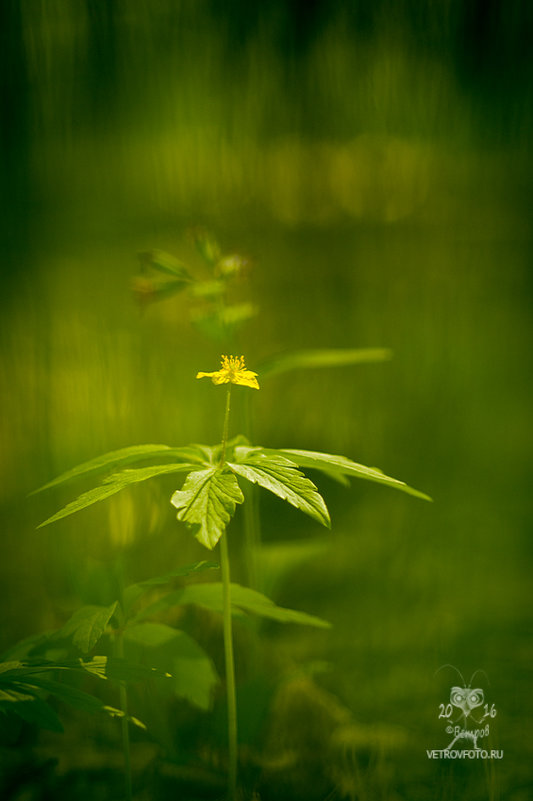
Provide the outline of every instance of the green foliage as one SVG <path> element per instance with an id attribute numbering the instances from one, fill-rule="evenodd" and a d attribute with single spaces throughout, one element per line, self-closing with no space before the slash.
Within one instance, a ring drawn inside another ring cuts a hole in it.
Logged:
<path id="1" fill-rule="evenodd" d="M 155 476 L 179 472 L 189 472 L 195 466 L 187 463 L 160 465 L 142 468 L 125 470 L 107 477 L 102 485 L 84 493 L 38 526 L 40 528 L 57 521 L 111 496 L 117 493 L 130 485 L 144 481 Z"/>
<path id="2" fill-rule="evenodd" d="M 167 252 L 155 248 L 154 250 L 138 253 L 141 264 L 141 268 L 145 270 L 151 268 L 155 270 L 178 278 L 185 283 L 190 283 L 194 280 L 185 264 Z"/>
<path id="3" fill-rule="evenodd" d="M 170 501 L 178 510 L 178 519 L 186 523 L 193 531 L 197 539 L 209 549 L 213 549 L 224 532 L 225 528 L 235 511 L 236 504 L 244 502 L 244 497 L 235 477 L 222 469 L 211 467 L 206 470 L 191 472 L 187 478 L 182 490 L 175 491 Z"/>
<path id="4" fill-rule="evenodd" d="M 392 350 L 383 348 L 367 348 L 365 349 L 308 349 L 289 351 L 269 359 L 258 366 L 257 370 L 262 379 L 296 369 L 319 368 L 326 368 L 342 366 L 348 366 L 363 363 L 369 363 L 382 362 L 388 360 L 392 357 Z"/>
<path id="5" fill-rule="evenodd" d="M 69 482 L 74 479 L 104 470 L 115 469 L 118 465 L 123 465 L 146 458 L 150 458 L 167 453 L 173 449 L 166 445 L 139 445 L 124 448 L 104 454 L 81 464 L 63 473 L 51 481 L 31 493 L 32 494 Z"/>
<path id="6" fill-rule="evenodd" d="M 285 457 L 280 455 L 268 455 L 263 452 L 248 448 L 246 455 L 241 455 L 245 449 L 240 449 L 241 459 L 238 463 L 227 462 L 230 469 L 247 480 L 268 490 L 298 509 L 306 513 L 325 526 L 330 527 L 331 523 L 328 510 L 322 497 L 314 484 L 299 471 L 296 464 Z"/>
<path id="7" fill-rule="evenodd" d="M 184 577 L 194 573 L 198 573 L 206 570 L 219 568 L 218 564 L 214 562 L 201 561 L 178 569 L 162 576 L 154 577 L 150 579 L 127 586 L 123 593 L 123 599 L 124 611 L 128 614 L 132 606 L 148 591 L 155 587 L 170 583 L 175 579 Z"/>
<path id="8" fill-rule="evenodd" d="M 81 652 L 85 654 L 92 650 L 100 639 L 104 632 L 117 607 L 118 601 L 106 607 L 90 605 L 91 606 L 84 606 L 77 610 L 57 634 L 58 638 L 66 637 L 71 638 L 73 643 Z"/>
<path id="9" fill-rule="evenodd" d="M 322 471 L 331 476 L 336 473 L 342 476 L 353 476 L 388 486 L 424 500 L 431 501 L 430 497 L 424 493 L 412 488 L 403 482 L 387 475 L 377 468 L 372 468 L 353 462 L 345 457 L 318 452 L 304 450 L 284 449 L 275 450 L 261 447 L 260 451 L 270 457 L 282 456 L 289 459 L 300 467 L 312 468 Z"/>
<path id="10" fill-rule="evenodd" d="M 172 665 L 172 685 L 175 695 L 185 698 L 191 703 L 205 710 L 209 708 L 213 690 L 219 679 L 211 660 L 200 646 L 186 633 L 162 623 L 152 622 L 144 622 L 127 627 L 125 636 L 127 640 L 152 650 L 158 650 L 166 663 Z"/>
<path id="11" fill-rule="evenodd" d="M 277 606 L 271 599 L 254 590 L 232 583 L 231 588 L 231 596 L 232 612 L 238 615 L 244 613 L 252 614 L 285 623 L 293 623 L 324 628 L 328 628 L 330 624 L 314 616 L 298 611 Z M 222 583 L 216 582 L 188 585 L 159 599 L 140 612 L 133 621 L 140 621 L 148 617 L 154 616 L 167 609 L 178 605 L 195 604 L 218 613 L 223 613 L 223 606 Z"/>
<path id="12" fill-rule="evenodd" d="M 12 712 L 27 722 L 52 731 L 60 732 L 64 730 L 55 710 L 48 702 L 48 697 L 52 696 L 78 710 L 85 712 L 101 712 L 114 717 L 126 717 L 131 723 L 145 730 L 145 725 L 135 717 L 127 716 L 120 710 L 105 704 L 98 698 L 69 684 L 57 681 L 49 677 L 59 671 L 80 675 L 88 672 L 103 678 L 108 678 L 109 663 L 106 657 L 88 661 L 78 660 L 52 662 L 45 660 L 0 662 L 0 713 Z M 138 665 L 139 670 L 146 676 L 146 669 Z"/>

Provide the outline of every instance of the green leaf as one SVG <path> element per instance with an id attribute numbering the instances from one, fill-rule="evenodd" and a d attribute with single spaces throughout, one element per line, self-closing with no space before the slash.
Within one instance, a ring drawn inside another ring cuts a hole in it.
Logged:
<path id="1" fill-rule="evenodd" d="M 88 475 L 102 470 L 109 469 L 135 461 L 165 454 L 170 450 L 174 456 L 177 449 L 172 449 L 166 445 L 152 445 L 148 444 L 128 447 L 107 453 L 76 466 L 70 470 L 63 473 L 40 488 L 35 490 L 29 494 L 34 494 L 41 491 L 70 481 L 79 477 Z"/>
<path id="2" fill-rule="evenodd" d="M 139 728 L 146 730 L 146 726 L 136 718 L 125 714 L 123 711 L 103 703 L 100 699 L 73 686 L 52 680 L 40 678 L 38 686 L 71 706 L 77 710 L 91 713 L 98 712 L 102 712 L 113 717 L 124 717 Z"/>
<path id="3" fill-rule="evenodd" d="M 31 701 L 17 703 L 10 707 L 12 711 L 24 720 L 29 723 L 48 730 L 60 733 L 63 732 L 63 727 L 55 711 L 44 701 L 41 698 L 34 696 Z"/>
<path id="4" fill-rule="evenodd" d="M 247 456 L 241 461 L 237 463 L 227 463 L 231 470 L 252 482 L 268 490 L 310 516 L 328 528 L 331 524 L 329 513 L 325 503 L 314 484 L 297 469 L 295 463 L 284 456 L 260 452 L 250 449 Z"/>
<path id="5" fill-rule="evenodd" d="M 125 637 L 130 641 L 149 648 L 164 646 L 177 637 L 177 630 L 165 624 L 154 622 L 146 622 L 130 626 L 125 631 Z"/>
<path id="6" fill-rule="evenodd" d="M 109 622 L 115 611 L 117 606 L 117 601 L 109 606 L 105 607 L 92 605 L 84 606 L 74 612 L 72 616 L 58 632 L 56 637 L 63 638 L 71 638 L 74 645 L 85 654 L 91 651 L 104 633 Z"/>
<path id="7" fill-rule="evenodd" d="M 365 363 L 380 362 L 388 360 L 392 357 L 392 351 L 384 348 L 369 348 L 365 349 L 311 349 L 291 351 L 279 355 L 258 366 L 257 370 L 259 374 L 263 378 L 297 369 L 334 367 Z"/>
<path id="8" fill-rule="evenodd" d="M 330 624 L 316 617 L 306 613 L 277 606 L 273 601 L 256 591 L 231 583 L 231 603 L 233 613 L 251 613 L 285 623 L 294 623 L 325 628 L 329 628 Z M 219 613 L 223 613 L 223 604 L 222 583 L 213 583 L 191 584 L 160 599 L 139 614 L 136 620 L 158 613 L 164 609 L 180 605 L 195 604 Z"/>
<path id="9" fill-rule="evenodd" d="M 177 517 L 193 530 L 196 537 L 206 548 L 213 549 L 224 532 L 227 525 L 235 511 L 236 504 L 244 502 L 244 497 L 236 479 L 232 474 L 216 467 L 212 467 L 206 470 L 191 472 L 188 476 L 182 489 L 175 492 L 170 501 L 178 510 Z"/>
<path id="10" fill-rule="evenodd" d="M 192 289 L 192 293 L 194 297 L 216 297 L 222 295 L 226 289 L 225 282 L 218 280 L 212 280 L 208 281 L 197 282 Z"/>
<path id="11" fill-rule="evenodd" d="M 123 597 L 124 605 L 127 610 L 148 590 L 155 586 L 160 586 L 168 583 L 177 578 L 183 577 L 209 569 L 215 569 L 220 566 L 214 562 L 201 561 L 175 570 L 162 576 L 155 577 L 130 585 L 124 590 Z"/>
<path id="12" fill-rule="evenodd" d="M 163 273 L 178 277 L 180 280 L 191 283 L 194 280 L 185 264 L 167 252 L 157 249 L 138 253 L 142 267 L 148 267 Z"/>
<path id="13" fill-rule="evenodd" d="M 161 649 L 166 664 L 171 659 L 173 685 L 175 694 L 186 699 L 203 709 L 209 709 L 213 687 L 218 681 L 218 677 L 211 660 L 197 643 L 184 632 L 160 623 L 145 622 L 128 628 L 125 635 L 130 642 L 153 649 Z"/>
<path id="14" fill-rule="evenodd" d="M 109 497 L 115 494 L 134 483 L 138 483 L 158 475 L 180 472 L 188 472 L 194 469 L 197 465 L 186 463 L 159 465 L 142 468 L 128 469 L 112 475 L 104 480 L 103 484 L 84 493 L 38 526 L 40 528 L 70 515 Z"/>
<path id="15" fill-rule="evenodd" d="M 332 470 L 348 476 L 353 476 L 391 487 L 411 495 L 428 501 L 432 500 L 429 496 L 409 486 L 401 481 L 386 475 L 377 468 L 372 468 L 353 462 L 345 457 L 312 451 L 289 449 L 275 449 L 261 448 L 261 452 L 269 456 L 281 456 L 289 459 L 300 467 L 311 468 L 323 471 L 329 474 Z"/>

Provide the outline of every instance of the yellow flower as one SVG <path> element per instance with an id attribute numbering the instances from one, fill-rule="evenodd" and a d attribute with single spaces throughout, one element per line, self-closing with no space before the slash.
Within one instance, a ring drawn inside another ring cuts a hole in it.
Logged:
<path id="1" fill-rule="evenodd" d="M 257 373 L 245 369 L 245 362 L 243 356 L 239 357 L 228 356 L 222 355 L 221 370 L 209 373 L 203 372 L 198 372 L 196 378 L 210 377 L 213 383 L 217 385 L 231 383 L 245 386 L 256 389 L 260 388 L 256 377 Z"/>

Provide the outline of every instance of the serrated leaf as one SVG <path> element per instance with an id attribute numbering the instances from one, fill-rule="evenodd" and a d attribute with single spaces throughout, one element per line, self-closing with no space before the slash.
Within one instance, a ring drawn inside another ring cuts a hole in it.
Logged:
<path id="1" fill-rule="evenodd" d="M 147 590 L 155 586 L 160 586 L 168 583 L 177 578 L 185 577 L 193 573 L 198 573 L 210 569 L 215 569 L 219 567 L 217 563 L 204 560 L 175 570 L 164 575 L 155 577 L 130 585 L 124 590 L 123 597 L 124 605 L 127 611 Z"/>
<path id="2" fill-rule="evenodd" d="M 184 522 L 193 530 L 196 537 L 206 548 L 213 549 L 224 532 L 226 527 L 235 511 L 236 504 L 244 502 L 244 497 L 236 479 L 232 474 L 216 467 L 212 467 L 206 470 L 191 472 L 188 476 L 182 489 L 175 492 L 170 501 L 178 510 L 178 519 Z"/>
<path id="3" fill-rule="evenodd" d="M 72 616 L 58 632 L 57 637 L 71 638 L 74 645 L 83 653 L 87 653 L 91 651 L 104 633 L 107 626 L 117 607 L 117 602 L 106 607 L 102 606 L 90 605 L 82 607 L 74 612 Z"/>
<path id="4" fill-rule="evenodd" d="M 275 449 L 261 448 L 261 452 L 269 456 L 279 456 L 287 458 L 301 467 L 317 469 L 329 473 L 333 470 L 347 476 L 353 476 L 391 487 L 411 495 L 428 501 L 432 500 L 429 496 L 409 486 L 403 482 L 387 475 L 377 468 L 373 468 L 353 462 L 346 457 L 313 451 L 290 449 Z"/>
<path id="5" fill-rule="evenodd" d="M 113 475 L 105 479 L 103 484 L 84 493 L 38 526 L 37 528 L 41 528 L 88 507 L 117 493 L 130 485 L 144 481 L 155 476 L 179 472 L 188 472 L 194 469 L 197 465 L 186 463 L 159 465 L 142 468 L 128 469 Z"/>
<path id="6" fill-rule="evenodd" d="M 309 515 L 326 527 L 330 527 L 331 523 L 326 505 L 316 486 L 297 469 L 296 464 L 285 457 L 251 450 L 242 462 L 234 463 L 227 462 L 231 470 L 250 481 L 268 490 L 298 509 Z"/>
<path id="7" fill-rule="evenodd" d="M 157 249 L 138 253 L 142 267 L 149 267 L 163 273 L 177 277 L 189 283 L 194 280 L 185 264 L 172 255 L 164 251 Z"/>
<path id="8" fill-rule="evenodd" d="M 77 478 L 108 469 L 108 470 L 131 462 L 165 454 L 169 451 L 175 453 L 176 449 L 172 449 L 166 445 L 147 445 L 132 446 L 106 453 L 86 462 L 82 463 L 63 473 L 46 484 L 29 494 L 34 494 L 58 485 L 68 482 Z"/>
<path id="9" fill-rule="evenodd" d="M 365 349 L 309 349 L 285 352 L 265 362 L 257 368 L 262 378 L 298 369 L 317 368 L 324 368 L 385 361 L 392 357 L 392 351 L 384 348 L 367 348 Z"/>
<path id="10" fill-rule="evenodd" d="M 249 613 L 286 623 L 294 623 L 325 628 L 331 627 L 329 623 L 306 613 L 277 606 L 273 601 L 258 592 L 237 584 L 231 583 L 231 604 L 233 613 Z M 139 614 L 135 620 L 158 613 L 164 609 L 180 605 L 195 604 L 219 613 L 223 613 L 223 600 L 222 583 L 212 583 L 192 584 L 174 592 L 157 601 Z"/>

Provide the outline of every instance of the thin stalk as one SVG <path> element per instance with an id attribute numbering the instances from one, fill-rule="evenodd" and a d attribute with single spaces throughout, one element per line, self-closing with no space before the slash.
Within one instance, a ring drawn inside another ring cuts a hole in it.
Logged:
<path id="1" fill-rule="evenodd" d="M 223 628 L 228 716 L 227 722 L 228 726 L 228 801 L 235 801 L 236 797 L 237 773 L 237 716 L 232 621 L 231 602 L 231 587 L 230 564 L 226 532 L 219 541 L 220 549 L 222 581 L 223 585 Z M 228 384 L 222 438 L 220 467 L 225 466 L 226 446 L 228 436 L 231 395 L 231 384 Z"/>
<path id="2" fill-rule="evenodd" d="M 228 779 L 228 801 L 235 801 L 236 795 L 237 767 L 237 716 L 234 661 L 231 604 L 230 563 L 227 542 L 227 535 L 223 534 L 220 540 L 221 567 L 223 586 L 223 625 L 225 660 L 226 681 L 228 712 L 228 750 L 229 756 Z"/>
<path id="3" fill-rule="evenodd" d="M 119 682 L 120 704 L 120 708 L 124 715 L 121 719 L 122 743 L 124 762 L 125 794 L 127 801 L 132 801 L 132 781 L 131 756 L 129 726 L 127 717 L 128 713 L 128 701 L 127 688 L 124 682 Z M 117 657 L 124 658 L 123 635 L 122 626 L 117 633 L 116 638 L 116 651 Z"/>
<path id="4" fill-rule="evenodd" d="M 127 717 L 128 715 L 128 697 L 126 683 L 121 681 L 119 687 L 120 708 L 124 715 L 121 719 L 122 746 L 124 763 L 125 794 L 126 801 L 132 801 L 133 796 L 132 791 L 132 781 L 131 758 L 129 725 Z M 125 620 L 123 597 L 124 583 L 124 569 L 122 557 L 117 558 L 117 572 L 119 595 L 119 604 L 117 608 L 119 623 L 119 627 L 116 633 L 114 649 L 117 657 L 122 659 L 124 656 L 124 643 L 123 636 Z"/>
<path id="5" fill-rule="evenodd" d="M 262 590 L 262 580 L 259 561 L 259 550 L 261 543 L 261 534 L 259 512 L 259 496 L 256 485 L 249 485 L 246 489 L 246 498 L 244 506 L 244 535 L 245 557 L 249 584 L 253 589 Z M 249 440 L 253 442 L 252 419 L 252 393 L 246 393 L 244 400 L 244 431 Z"/>

